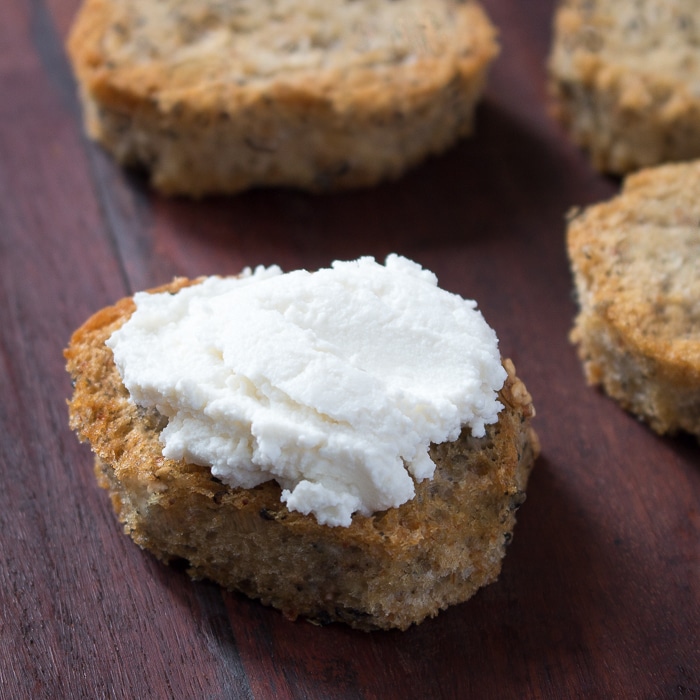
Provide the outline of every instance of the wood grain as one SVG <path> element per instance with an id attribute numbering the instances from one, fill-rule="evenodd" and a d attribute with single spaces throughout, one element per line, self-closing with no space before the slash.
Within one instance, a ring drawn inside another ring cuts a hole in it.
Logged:
<path id="1" fill-rule="evenodd" d="M 548 114 L 545 66 L 553 0 L 484 0 L 501 33 L 503 52 L 494 69 L 475 135 L 397 182 L 366 191 L 319 197 L 280 189 L 194 202 L 160 199 L 137 174 L 125 173 L 83 136 L 75 85 L 62 45 L 78 0 L 5 0 L 0 32 L 0 494 L 0 695 L 4 698 L 610 698 L 679 698 L 700 696 L 700 449 L 695 439 L 661 439 L 586 384 L 567 336 L 575 310 L 564 245 L 565 211 L 611 196 L 620 183 L 597 175 Z M 381 257 L 395 250 L 436 271 L 443 287 L 476 299 L 535 398 L 543 447 L 500 579 L 472 599 L 405 633 L 365 633 L 286 620 L 277 612 L 156 562 L 121 533 L 107 499 L 94 482 L 90 453 L 67 429 L 65 401 L 70 391 L 61 353 L 71 333 L 90 313 L 122 296 L 182 274 L 236 273 L 245 265 L 279 263 L 285 268 L 314 268 L 361 255 Z"/>

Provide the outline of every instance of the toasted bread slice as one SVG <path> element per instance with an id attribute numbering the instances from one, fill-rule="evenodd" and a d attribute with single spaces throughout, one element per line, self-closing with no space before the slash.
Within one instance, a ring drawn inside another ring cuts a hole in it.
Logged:
<path id="1" fill-rule="evenodd" d="M 492 24 L 474 0 L 286 0 L 276 3 L 247 0 L 225 3 L 208 0 L 86 0 L 73 27 L 68 47 L 81 89 L 88 133 L 125 164 L 142 166 L 150 172 L 153 186 L 166 193 L 199 196 L 210 193 L 232 193 L 253 186 L 292 186 L 317 191 L 365 186 L 396 177 L 428 154 L 440 152 L 471 131 L 474 107 L 482 91 L 488 66 L 498 51 Z"/>
<path id="2" fill-rule="evenodd" d="M 540 445 L 530 423 L 534 412 L 531 398 L 509 360 L 503 362 L 509 376 L 499 396 L 504 406 L 497 423 L 487 427 L 486 437 L 474 438 L 466 428 L 456 441 L 431 446 L 431 456 L 437 465 L 434 478 L 416 484 L 416 498 L 400 506 L 367 517 L 356 513 L 349 528 L 320 525 L 313 516 L 289 511 L 280 500 L 280 487 L 272 480 L 252 489 L 232 488 L 215 479 L 208 468 L 165 459 L 158 437 L 166 420 L 155 411 L 142 409 L 130 401 L 105 340 L 129 318 L 135 307 L 130 297 L 93 315 L 73 336 L 65 355 L 75 388 L 70 407 L 70 425 L 95 451 L 98 482 L 109 491 L 116 514 L 133 540 L 165 562 L 184 558 L 193 578 L 207 578 L 282 610 L 290 618 L 302 617 L 322 623 L 341 621 L 359 629 L 405 628 L 473 595 L 478 589 L 496 579 L 515 524 L 515 511 L 525 499 L 525 487 Z M 191 282 L 180 279 L 159 291 L 174 291 Z"/>
<path id="3" fill-rule="evenodd" d="M 669 161 L 682 161 L 700 157 L 700 94 L 698 90 L 700 26 L 697 21 L 698 6 L 695 0 L 618 0 L 614 2 L 599 0 L 564 0 L 557 11 L 550 68 L 558 113 L 571 132 L 575 141 L 590 152 L 594 166 L 603 171 L 620 174 Z"/>
<path id="4" fill-rule="evenodd" d="M 606 392 L 660 433 L 690 432 L 700 437 L 700 226 L 700 160 L 692 163 L 661 166 L 630 175 L 621 194 L 610 201 L 587 208 L 571 220 L 568 232 L 568 246 L 580 308 L 572 334 L 590 383 L 602 386 Z"/>

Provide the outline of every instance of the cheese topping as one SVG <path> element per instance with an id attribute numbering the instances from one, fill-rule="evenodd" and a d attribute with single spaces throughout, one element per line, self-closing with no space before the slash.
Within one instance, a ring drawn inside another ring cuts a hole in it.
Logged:
<path id="1" fill-rule="evenodd" d="M 383 266 L 368 256 L 352 262 L 334 262 L 330 268 L 311 273 L 303 270 L 283 274 L 277 266 L 247 270 L 238 278 L 213 277 L 175 293 L 135 294 L 136 312 L 107 341 L 123 381 L 134 403 L 159 410 L 169 420 L 160 437 L 165 457 L 211 467 L 212 474 L 233 487 L 250 488 L 274 478 L 289 509 L 313 514 L 321 525 L 348 526 L 355 511 L 366 515 L 400 505 L 414 496 L 414 482 L 432 477 L 435 466 L 428 453 L 430 444 L 455 440 L 466 425 L 477 438 L 485 434 L 485 425 L 496 422 L 501 405 L 496 394 L 505 381 L 496 335 L 476 308 L 476 303 L 439 289 L 435 275 L 407 259 L 391 254 Z"/>

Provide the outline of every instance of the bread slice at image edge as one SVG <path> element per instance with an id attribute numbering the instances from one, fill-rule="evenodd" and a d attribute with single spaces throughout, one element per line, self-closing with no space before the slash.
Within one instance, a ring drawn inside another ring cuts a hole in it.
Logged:
<path id="1" fill-rule="evenodd" d="M 180 2 L 165 15 L 154 0 L 116 2 L 85 0 L 72 29 L 68 47 L 80 89 L 87 132 L 125 165 L 146 169 L 153 186 L 165 194 L 195 196 L 237 192 L 255 186 L 290 186 L 318 192 L 370 186 L 397 177 L 429 155 L 439 153 L 472 131 L 474 109 L 484 87 L 488 67 L 498 52 L 494 28 L 476 1 L 364 0 L 322 7 L 323 22 L 316 22 L 321 6 L 302 0 L 273 5 L 248 1 L 229 6 L 209 0 Z M 419 21 L 407 23 L 408 10 L 421 13 Z M 340 10 L 358 14 L 352 22 L 345 22 Z M 290 15 L 281 19 L 274 14 L 284 7 Z M 247 7 L 248 15 L 238 18 L 236 13 Z M 308 27 L 295 21 L 308 16 Z"/>
<path id="2" fill-rule="evenodd" d="M 184 560 L 193 579 L 208 579 L 281 610 L 289 619 L 303 618 L 322 624 L 338 621 L 363 630 L 406 628 L 468 598 L 498 577 L 507 545 L 512 538 L 516 510 L 524 501 L 528 478 L 540 446 L 530 422 L 535 413 L 530 396 L 508 359 L 503 362 L 509 375 L 499 395 L 504 407 L 484 438 L 474 438 L 466 428 L 456 441 L 431 446 L 431 455 L 437 466 L 434 478 L 416 484 L 416 498 L 400 506 L 366 517 L 356 513 L 349 528 L 320 526 L 314 517 L 290 511 L 280 501 L 280 488 L 273 480 L 252 489 L 230 488 L 212 476 L 208 468 L 164 458 L 158 436 L 166 421 L 154 410 L 144 410 L 131 403 L 105 340 L 128 319 L 135 307 L 130 297 L 96 313 L 75 332 L 65 353 L 75 392 L 69 404 L 70 426 L 95 452 L 95 470 L 99 484 L 109 492 L 115 512 L 132 540 L 164 562 Z M 155 291 L 174 291 L 191 282 L 182 279 Z"/>
<path id="3" fill-rule="evenodd" d="M 624 408 L 646 422 L 659 434 L 691 433 L 700 438 L 700 226 L 700 161 L 647 168 L 627 177 L 620 195 L 575 213 L 569 223 L 567 241 L 579 309 L 571 336 L 576 345 L 588 382 L 601 388 Z"/>
<path id="4" fill-rule="evenodd" d="M 658 0 L 605 2 L 601 0 L 562 0 L 556 10 L 552 47 L 549 59 L 550 84 L 555 114 L 568 130 L 575 142 L 589 153 L 593 166 L 601 171 L 620 175 L 666 162 L 685 161 L 700 157 L 700 94 L 697 89 L 697 77 L 700 65 L 697 47 L 700 36 L 696 19 L 698 8 L 694 0 Z"/>

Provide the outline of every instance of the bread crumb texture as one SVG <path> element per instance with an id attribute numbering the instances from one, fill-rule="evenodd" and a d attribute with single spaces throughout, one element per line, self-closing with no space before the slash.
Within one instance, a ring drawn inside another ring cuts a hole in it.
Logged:
<path id="1" fill-rule="evenodd" d="M 549 65 L 557 112 L 577 143 L 589 151 L 594 165 L 601 170 L 620 174 L 669 161 L 691 160 L 700 156 L 700 19 L 696 0 L 621 0 L 614 2 L 599 0 L 562 0 L 555 16 L 553 45 Z"/>
<path id="2" fill-rule="evenodd" d="M 691 163 L 660 166 L 629 176 L 620 195 L 608 202 L 593 206 L 574 216 L 568 228 L 568 246 L 580 308 L 572 333 L 589 382 L 600 386 L 624 407 L 646 421 L 659 433 L 674 433 L 681 430 L 700 436 L 700 160 Z"/>
<path id="3" fill-rule="evenodd" d="M 166 193 L 198 196 L 216 192 L 235 192 L 255 185 L 289 185 L 317 191 L 370 185 L 396 176 L 429 154 L 440 152 L 472 129 L 474 107 L 482 91 L 488 67 L 498 51 L 494 29 L 482 9 L 472 0 L 237 0 L 226 3 L 209 0 L 86 0 L 76 19 L 69 41 L 69 51 L 80 86 L 88 132 L 126 165 L 139 165 L 150 172 L 153 185 Z"/>
<path id="4" fill-rule="evenodd" d="M 418 483 L 414 500 L 368 517 L 356 513 L 349 528 L 320 526 L 314 517 L 290 511 L 280 501 L 280 488 L 273 480 L 252 489 L 230 488 L 213 477 L 208 468 L 164 458 L 158 436 L 165 420 L 154 410 L 145 410 L 130 402 L 105 341 L 135 310 L 131 297 L 95 314 L 75 333 L 65 354 L 75 390 L 69 406 L 71 428 L 94 449 L 97 480 L 110 494 L 115 511 L 133 541 L 163 561 L 187 560 L 192 578 L 207 578 L 275 607 L 291 619 L 302 617 L 320 623 L 339 621 L 364 630 L 398 628 L 403 630 L 451 605 L 467 600 L 481 587 L 497 579 L 506 547 L 512 538 L 516 509 L 524 502 L 527 479 L 540 446 L 531 425 L 534 409 L 530 395 L 508 359 L 503 362 L 509 376 L 498 397 L 505 404 L 497 423 L 487 427 L 487 436 L 475 439 L 467 428 L 455 442 L 431 446 L 431 456 L 437 464 L 435 478 Z M 164 289 L 173 291 L 190 282 L 180 279 Z"/>

